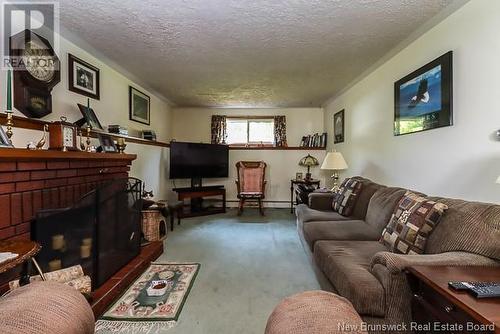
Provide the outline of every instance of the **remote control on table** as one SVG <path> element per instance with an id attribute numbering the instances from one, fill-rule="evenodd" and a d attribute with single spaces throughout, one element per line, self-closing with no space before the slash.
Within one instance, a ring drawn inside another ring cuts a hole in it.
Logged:
<path id="1" fill-rule="evenodd" d="M 449 283 L 448 281 L 448 286 L 454 290 L 461 291 L 469 290 L 472 286 L 467 282 L 451 281 Z"/>
<path id="2" fill-rule="evenodd" d="M 469 289 L 469 290 L 474 297 L 479 298 L 496 298 L 500 297 L 500 283 L 498 282 L 472 282 L 473 288 Z"/>
<path id="3" fill-rule="evenodd" d="M 464 282 L 449 282 L 448 285 L 451 288 L 458 291 L 466 291 L 470 293 L 477 298 L 500 298 L 500 282 L 468 282 L 462 281 Z"/>

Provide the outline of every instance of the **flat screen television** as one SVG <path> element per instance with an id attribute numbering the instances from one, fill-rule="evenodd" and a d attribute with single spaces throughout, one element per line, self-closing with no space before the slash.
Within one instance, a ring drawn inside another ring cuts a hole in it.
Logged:
<path id="1" fill-rule="evenodd" d="M 176 142 L 170 142 L 170 179 L 189 179 L 214 178 L 221 178 L 228 177 L 229 153 L 227 145 L 211 144 Z"/>

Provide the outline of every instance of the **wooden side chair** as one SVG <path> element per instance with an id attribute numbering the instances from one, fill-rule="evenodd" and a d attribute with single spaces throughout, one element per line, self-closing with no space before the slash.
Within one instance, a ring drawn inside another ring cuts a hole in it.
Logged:
<path id="1" fill-rule="evenodd" d="M 250 200 L 258 201 L 260 214 L 264 216 L 262 201 L 265 197 L 265 184 L 266 186 L 265 175 L 266 163 L 262 161 L 240 161 L 236 163 L 238 180 L 237 178 L 236 182 L 239 202 L 238 215 L 242 214 L 245 201 Z"/>

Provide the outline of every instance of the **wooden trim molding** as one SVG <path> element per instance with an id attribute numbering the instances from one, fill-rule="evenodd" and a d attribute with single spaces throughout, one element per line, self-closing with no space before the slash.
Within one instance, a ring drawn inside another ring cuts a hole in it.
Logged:
<path id="1" fill-rule="evenodd" d="M 20 128 L 43 131 L 44 125 L 52 123 L 40 120 L 17 116 L 13 116 L 14 128 Z M 109 135 L 114 138 L 124 138 L 126 142 L 132 143 L 136 143 L 146 145 L 164 147 L 169 147 L 169 143 L 148 140 L 136 137 L 117 134 L 109 133 L 105 133 Z M 6 113 L 0 113 L 0 125 L 5 125 L 6 121 Z M 98 138 L 99 131 L 91 131 L 91 138 Z"/>

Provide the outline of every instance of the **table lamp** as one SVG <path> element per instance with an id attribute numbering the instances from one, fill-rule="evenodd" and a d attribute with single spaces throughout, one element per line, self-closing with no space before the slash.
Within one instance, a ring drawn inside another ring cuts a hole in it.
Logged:
<path id="1" fill-rule="evenodd" d="M 344 170 L 348 168 L 348 166 L 345 160 L 340 152 L 333 151 L 328 153 L 327 154 L 320 168 L 323 170 L 333 170 L 333 175 L 331 176 L 333 180 L 333 188 L 330 190 L 335 191 L 339 189 L 338 183 L 339 178 L 338 171 L 340 170 Z"/>
<path id="2" fill-rule="evenodd" d="M 311 179 L 311 175 L 310 170 L 311 167 L 318 166 L 319 164 L 318 160 L 314 157 L 309 154 L 308 155 L 302 158 L 299 162 L 299 166 L 302 166 L 307 167 L 307 171 L 305 179 L 307 181 Z"/>

